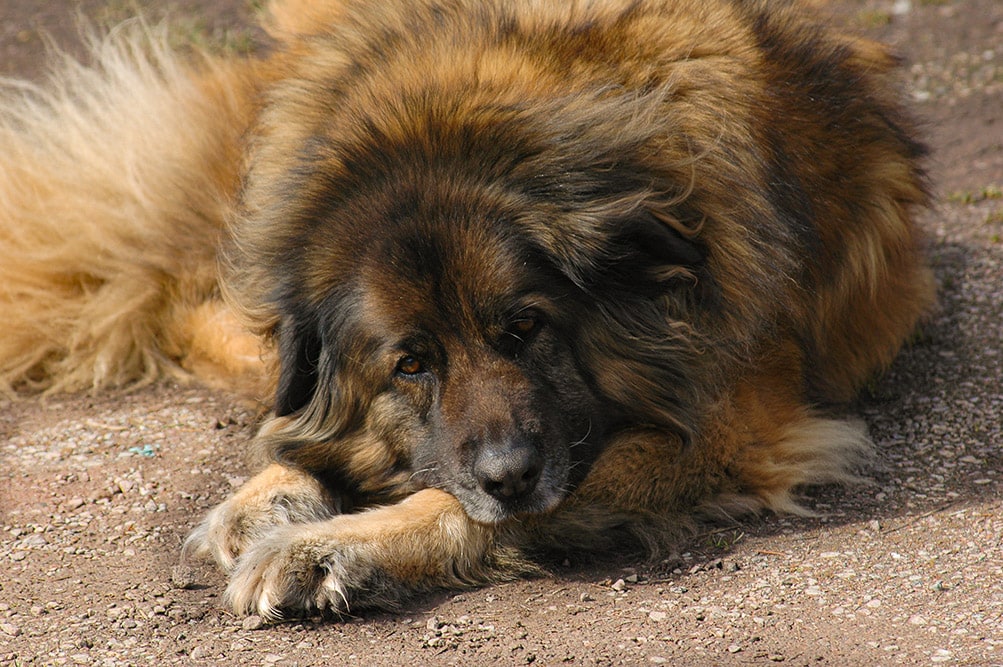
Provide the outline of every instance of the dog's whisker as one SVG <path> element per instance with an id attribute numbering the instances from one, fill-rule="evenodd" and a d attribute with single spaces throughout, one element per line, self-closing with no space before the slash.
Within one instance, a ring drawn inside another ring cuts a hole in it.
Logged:
<path id="1" fill-rule="evenodd" d="M 574 448 L 586 443 L 592 431 L 592 422 L 589 418 L 587 430 L 584 436 L 570 444 L 568 448 Z"/>
<path id="2" fill-rule="evenodd" d="M 414 480 L 417 476 L 427 473 L 432 473 L 438 470 L 440 466 L 436 465 L 437 466 L 433 466 L 415 470 L 409 475 L 408 480 L 410 482 Z"/>

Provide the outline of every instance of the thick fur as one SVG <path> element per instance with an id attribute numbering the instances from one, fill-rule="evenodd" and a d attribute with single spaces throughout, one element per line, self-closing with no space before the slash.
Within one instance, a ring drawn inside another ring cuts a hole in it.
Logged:
<path id="1" fill-rule="evenodd" d="M 529 557 L 544 550 L 601 550 L 631 542 L 654 552 L 674 546 L 700 519 L 760 510 L 803 511 L 793 495 L 801 485 L 845 481 L 871 449 L 863 427 L 828 414 L 889 363 L 932 301 L 932 283 L 910 215 L 926 202 L 920 147 L 896 99 L 892 58 L 878 45 L 833 33 L 783 1 L 705 0 L 299 2 L 273 2 L 267 25 L 277 42 L 264 59 L 182 60 L 140 31 L 99 44 L 97 67 L 66 66 L 46 87 L 8 86 L 0 126 L 0 271 L 0 379 L 8 391 L 100 388 L 184 372 L 250 393 L 274 390 L 273 411 L 257 437 L 275 461 L 196 527 L 185 549 L 214 558 L 232 576 L 227 595 L 236 611 L 274 616 L 394 605 L 419 591 L 484 583 L 534 569 Z"/>
<path id="2" fill-rule="evenodd" d="M 166 34 L 128 24 L 92 48 L 98 64 L 92 68 L 61 58 L 45 87 L 5 81 L 0 110 L 0 314 L 6 321 L 0 341 L 0 391 L 41 389 L 66 390 L 121 386 L 204 367 L 206 378 L 230 384 L 248 367 L 261 365 L 257 342 L 247 337 L 220 302 L 216 259 L 226 216 L 238 187 L 242 134 L 252 119 L 247 66 L 203 61 L 197 65 L 182 62 L 166 48 Z"/>

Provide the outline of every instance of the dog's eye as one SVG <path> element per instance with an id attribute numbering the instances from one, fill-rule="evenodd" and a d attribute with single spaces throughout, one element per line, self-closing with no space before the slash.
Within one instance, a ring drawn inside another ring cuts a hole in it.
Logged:
<path id="1" fill-rule="evenodd" d="M 397 374 L 405 376 L 414 376 L 424 372 L 425 371 L 425 367 L 421 360 L 411 355 L 408 355 L 401 358 L 398 362 L 395 370 Z"/>
<path id="2" fill-rule="evenodd" d="M 534 317 L 524 317 L 512 321 L 509 326 L 509 332 L 515 335 L 522 337 L 529 335 L 538 327 L 538 320 Z"/>
<path id="3" fill-rule="evenodd" d="M 519 312 L 509 320 L 505 333 L 521 340 L 525 340 L 531 335 L 537 332 L 542 324 L 542 319 L 539 313 L 534 310 L 527 309 Z"/>
<path id="4" fill-rule="evenodd" d="M 534 311 L 524 311 L 509 320 L 499 344 L 501 350 L 507 354 L 518 355 L 524 347 L 538 332 L 542 325 L 542 318 Z"/>

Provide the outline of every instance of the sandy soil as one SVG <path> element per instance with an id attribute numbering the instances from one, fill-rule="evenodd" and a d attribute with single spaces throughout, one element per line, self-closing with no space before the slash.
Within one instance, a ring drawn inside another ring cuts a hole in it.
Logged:
<path id="1" fill-rule="evenodd" d="M 165 665 L 584 664 L 1003 665 L 1003 162 L 1003 4 L 997 0 L 830 0 L 834 20 L 896 45 L 905 58 L 903 81 L 927 127 L 939 204 L 923 220 L 941 287 L 941 310 L 856 411 L 866 421 L 879 450 L 868 487 L 812 490 L 807 499 L 820 518 L 763 517 L 703 534 L 676 557 L 655 564 L 622 558 L 554 564 L 552 577 L 431 597 L 397 614 L 378 614 L 341 622 L 305 620 L 271 626 L 230 615 L 220 603 L 225 579 L 209 566 L 187 573 L 175 570 L 180 545 L 194 521 L 251 473 L 243 457 L 255 417 L 226 394 L 166 384 L 122 395 L 56 397 L 48 401 L 0 402 L 0 665 Z M 42 78 L 45 33 L 69 49 L 77 49 L 76 11 L 106 22 L 122 19 L 130 3 L 103 1 L 0 2 L 0 74 Z M 157 13 L 169 6 L 185 37 L 243 49 L 256 35 L 242 27 L 252 11 L 247 1 L 146 3 Z"/>

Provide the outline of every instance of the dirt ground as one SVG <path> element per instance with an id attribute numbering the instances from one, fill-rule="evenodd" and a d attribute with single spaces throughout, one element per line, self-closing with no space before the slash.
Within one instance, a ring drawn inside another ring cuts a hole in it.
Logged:
<path id="1" fill-rule="evenodd" d="M 928 132 L 938 203 L 923 219 L 941 288 L 941 309 L 856 412 L 866 420 L 879 450 L 868 487 L 812 490 L 806 501 L 822 515 L 814 520 L 769 515 L 705 533 L 676 557 L 655 564 L 624 558 L 554 564 L 552 577 L 434 596 L 397 614 L 376 614 L 340 622 L 304 620 L 274 625 L 234 617 L 220 604 L 225 579 L 208 565 L 189 576 L 175 570 L 181 542 L 195 521 L 251 473 L 243 454 L 255 417 L 229 397 L 203 389 L 165 384 L 123 395 L 69 396 L 42 401 L 0 402 L 0 665 L 417 665 L 421 664 L 784 665 L 1003 665 L 1003 218 L 1003 2 L 996 0 L 830 0 L 834 21 L 894 44 L 905 58 L 903 81 Z M 101 22 L 121 20 L 133 4 L 114 0 L 0 1 L 0 76 L 43 77 L 45 33 L 62 46 L 77 49 L 76 15 L 79 11 Z M 168 7 L 186 39 L 250 49 L 257 35 L 244 27 L 253 10 L 246 0 L 146 2 L 155 15 Z"/>

